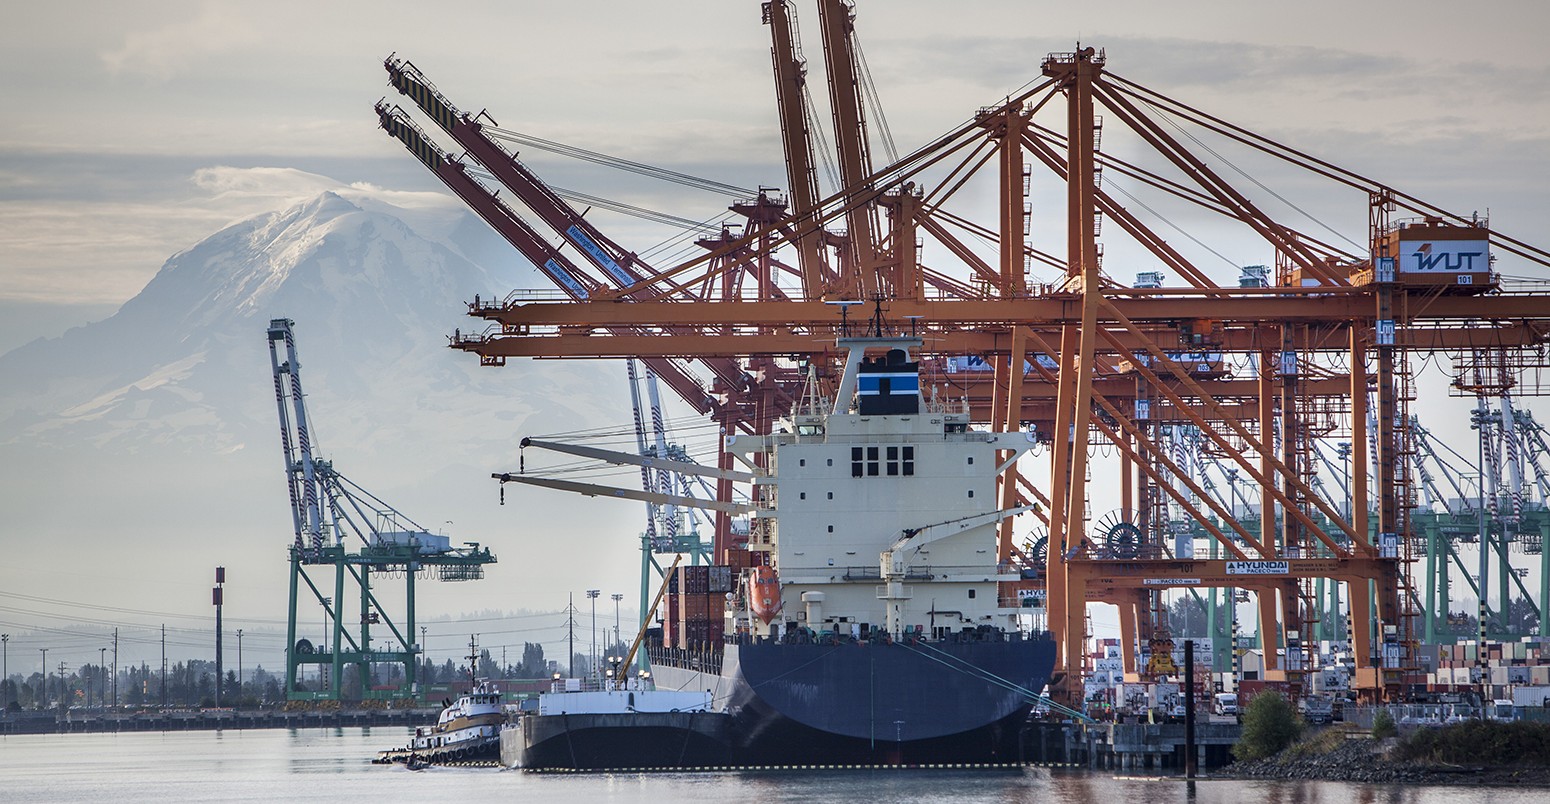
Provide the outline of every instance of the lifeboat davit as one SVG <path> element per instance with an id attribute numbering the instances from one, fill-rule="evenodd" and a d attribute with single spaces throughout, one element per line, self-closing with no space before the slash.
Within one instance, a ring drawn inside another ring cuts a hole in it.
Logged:
<path id="1" fill-rule="evenodd" d="M 767 565 L 751 568 L 749 579 L 749 593 L 751 610 L 767 626 L 781 612 L 782 605 L 780 586 L 775 569 Z"/>

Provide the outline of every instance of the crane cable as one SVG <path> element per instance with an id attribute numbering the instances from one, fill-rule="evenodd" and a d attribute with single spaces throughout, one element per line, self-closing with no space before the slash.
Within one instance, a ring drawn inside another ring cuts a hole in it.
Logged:
<path id="1" fill-rule="evenodd" d="M 747 188 L 618 157 L 494 126 L 487 126 L 482 129 L 495 138 L 626 171 L 716 193 L 747 196 L 755 195 L 758 191 Z"/>

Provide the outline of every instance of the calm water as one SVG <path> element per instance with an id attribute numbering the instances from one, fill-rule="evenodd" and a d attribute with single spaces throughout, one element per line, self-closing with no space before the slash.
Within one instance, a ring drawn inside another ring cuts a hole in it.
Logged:
<path id="1" fill-rule="evenodd" d="M 499 769 L 436 768 L 421 772 L 368 763 L 376 750 L 407 743 L 408 730 L 383 728 L 15 736 L 0 737 L 0 802 L 266 801 L 517 801 L 666 804 L 683 801 L 832 802 L 1075 802 L 1081 804 L 1196 802 L 1206 804 L 1260 801 L 1290 804 L 1521 804 L 1550 800 L 1550 793 L 1541 789 L 1373 786 L 1339 784 L 1203 781 L 1190 787 L 1182 782 L 1039 770 L 1000 772 L 897 771 L 688 773 L 629 775 L 589 774 L 531 774 Z"/>

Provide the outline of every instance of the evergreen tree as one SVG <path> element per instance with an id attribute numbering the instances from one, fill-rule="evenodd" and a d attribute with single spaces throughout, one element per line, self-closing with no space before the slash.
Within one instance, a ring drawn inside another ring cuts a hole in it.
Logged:
<path id="1" fill-rule="evenodd" d="M 1255 696 L 1249 703 L 1243 717 L 1243 730 L 1239 741 L 1232 749 L 1233 756 L 1240 761 L 1250 761 L 1278 753 L 1288 747 L 1300 736 L 1303 725 L 1289 701 L 1278 692 L 1268 691 Z"/>
<path id="2" fill-rule="evenodd" d="M 548 663 L 545 659 L 542 644 L 525 642 L 524 645 L 522 659 L 518 669 L 518 676 L 524 678 L 542 678 L 548 676 Z"/>

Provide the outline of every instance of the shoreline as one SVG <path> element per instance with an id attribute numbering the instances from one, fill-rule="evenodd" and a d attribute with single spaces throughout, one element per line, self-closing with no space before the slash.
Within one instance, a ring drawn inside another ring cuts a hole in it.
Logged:
<path id="1" fill-rule="evenodd" d="M 62 717 L 52 712 L 9 713 L 0 718 L 0 736 L 12 735 L 217 730 L 324 728 L 385 726 L 392 727 L 413 727 L 435 722 L 440 708 L 420 709 L 345 709 L 330 711 L 240 710 L 188 710 L 163 712 L 107 713 L 69 713 Z"/>
<path id="2" fill-rule="evenodd" d="M 1260 781 L 1324 781 L 1375 784 L 1398 784 L 1436 786 L 1465 786 L 1550 787 L 1550 767 L 1536 765 L 1500 766 L 1484 765 L 1468 766 L 1388 759 L 1387 755 L 1394 745 L 1393 740 L 1375 740 L 1363 737 L 1351 737 L 1329 752 L 1322 754 L 1299 753 L 1293 748 L 1271 757 L 1229 765 L 1200 778 L 1216 780 Z"/>

